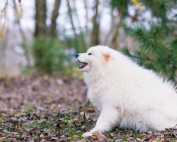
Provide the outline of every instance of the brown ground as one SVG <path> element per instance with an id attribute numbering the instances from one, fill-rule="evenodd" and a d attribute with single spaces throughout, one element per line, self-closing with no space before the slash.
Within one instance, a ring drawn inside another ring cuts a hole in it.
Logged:
<path id="1" fill-rule="evenodd" d="M 96 132 L 94 136 L 84 140 L 81 136 L 85 131 L 89 131 L 89 128 L 84 124 L 83 115 L 85 106 L 87 101 L 86 98 L 86 93 L 87 89 L 83 81 L 79 79 L 63 75 L 49 76 L 48 75 L 40 76 L 33 74 L 25 77 L 21 77 L 8 79 L 0 79 L 0 141 L 12 141 L 16 142 L 33 141 L 39 142 L 54 141 L 64 141 L 62 142 L 71 141 L 83 142 L 90 141 L 147 141 L 151 142 L 156 141 L 170 141 L 177 140 L 177 129 L 169 129 L 165 131 L 161 132 L 150 132 L 142 134 L 138 133 L 135 128 L 135 130 L 123 130 L 116 128 L 111 132 L 106 133 L 102 135 Z M 94 107 L 90 105 L 86 116 L 89 121 L 92 125 L 95 125 L 96 120 L 98 117 L 98 113 Z"/>

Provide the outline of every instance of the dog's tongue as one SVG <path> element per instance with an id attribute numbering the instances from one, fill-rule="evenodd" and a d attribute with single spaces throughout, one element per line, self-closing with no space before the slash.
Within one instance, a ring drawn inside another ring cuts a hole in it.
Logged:
<path id="1" fill-rule="evenodd" d="M 86 63 L 82 63 L 81 67 L 83 68 L 84 67 L 88 64 Z"/>
<path id="2" fill-rule="evenodd" d="M 82 63 L 79 68 L 84 68 L 87 64 L 88 63 Z"/>

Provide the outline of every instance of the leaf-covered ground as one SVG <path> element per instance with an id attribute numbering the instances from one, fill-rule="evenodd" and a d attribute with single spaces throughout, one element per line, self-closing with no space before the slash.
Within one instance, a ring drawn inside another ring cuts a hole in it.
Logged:
<path id="1" fill-rule="evenodd" d="M 153 142 L 157 141 L 161 142 L 166 141 L 173 141 L 177 140 L 177 129 L 169 129 L 165 131 L 157 132 L 150 132 L 142 134 L 138 133 L 136 129 L 132 130 L 128 130 L 120 129 L 117 126 L 112 132 L 108 132 L 103 135 L 97 132 L 93 136 L 85 139 L 80 136 L 85 132 L 90 130 L 85 124 L 83 119 L 84 109 L 86 105 L 86 87 L 82 80 L 61 75 L 53 76 L 39 76 L 34 74 L 24 77 L 15 78 L 7 79 L 0 79 L 0 142 L 3 141 L 22 142 L 26 141 L 35 142 L 42 142 L 53 141 L 60 142 L 75 141 L 79 142 L 100 141 L 113 141 L 117 142 L 124 141 L 146 141 Z M 99 114 L 94 107 L 90 105 L 87 112 L 86 116 L 89 122 L 94 126 Z"/>

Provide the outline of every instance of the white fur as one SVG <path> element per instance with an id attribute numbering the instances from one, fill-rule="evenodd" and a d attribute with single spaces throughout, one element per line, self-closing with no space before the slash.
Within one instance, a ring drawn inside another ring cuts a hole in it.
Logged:
<path id="1" fill-rule="evenodd" d="M 82 62 L 86 62 L 89 64 L 84 68 L 79 70 L 84 72 L 85 81 L 87 85 L 88 89 L 87 97 L 92 103 L 101 113 L 98 119 L 95 127 L 89 132 L 83 134 L 83 137 L 87 137 L 91 135 L 95 131 L 104 132 L 110 130 L 117 125 L 124 128 L 135 128 L 141 132 L 143 131 L 156 130 L 163 130 L 166 128 L 174 127 L 177 123 L 177 95 L 172 85 L 167 82 L 163 82 L 153 71 L 145 69 L 139 66 L 128 58 L 119 52 L 105 46 L 95 46 L 97 47 L 92 47 L 85 53 L 79 54 L 78 60 Z M 108 61 L 105 60 L 104 54 L 109 54 L 110 56 Z M 92 55 L 88 55 L 88 53 L 92 53 Z"/>

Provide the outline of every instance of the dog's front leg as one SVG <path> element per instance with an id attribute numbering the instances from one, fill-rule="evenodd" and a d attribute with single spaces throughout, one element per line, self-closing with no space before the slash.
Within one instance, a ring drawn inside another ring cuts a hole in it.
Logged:
<path id="1" fill-rule="evenodd" d="M 111 130 L 118 122 L 119 120 L 119 115 L 117 109 L 116 109 L 112 107 L 108 107 L 104 108 L 101 112 L 101 114 L 98 119 L 95 127 L 89 132 L 84 133 L 82 136 L 83 137 L 88 137 L 93 135 L 93 132 L 98 131 L 101 133 Z"/>

